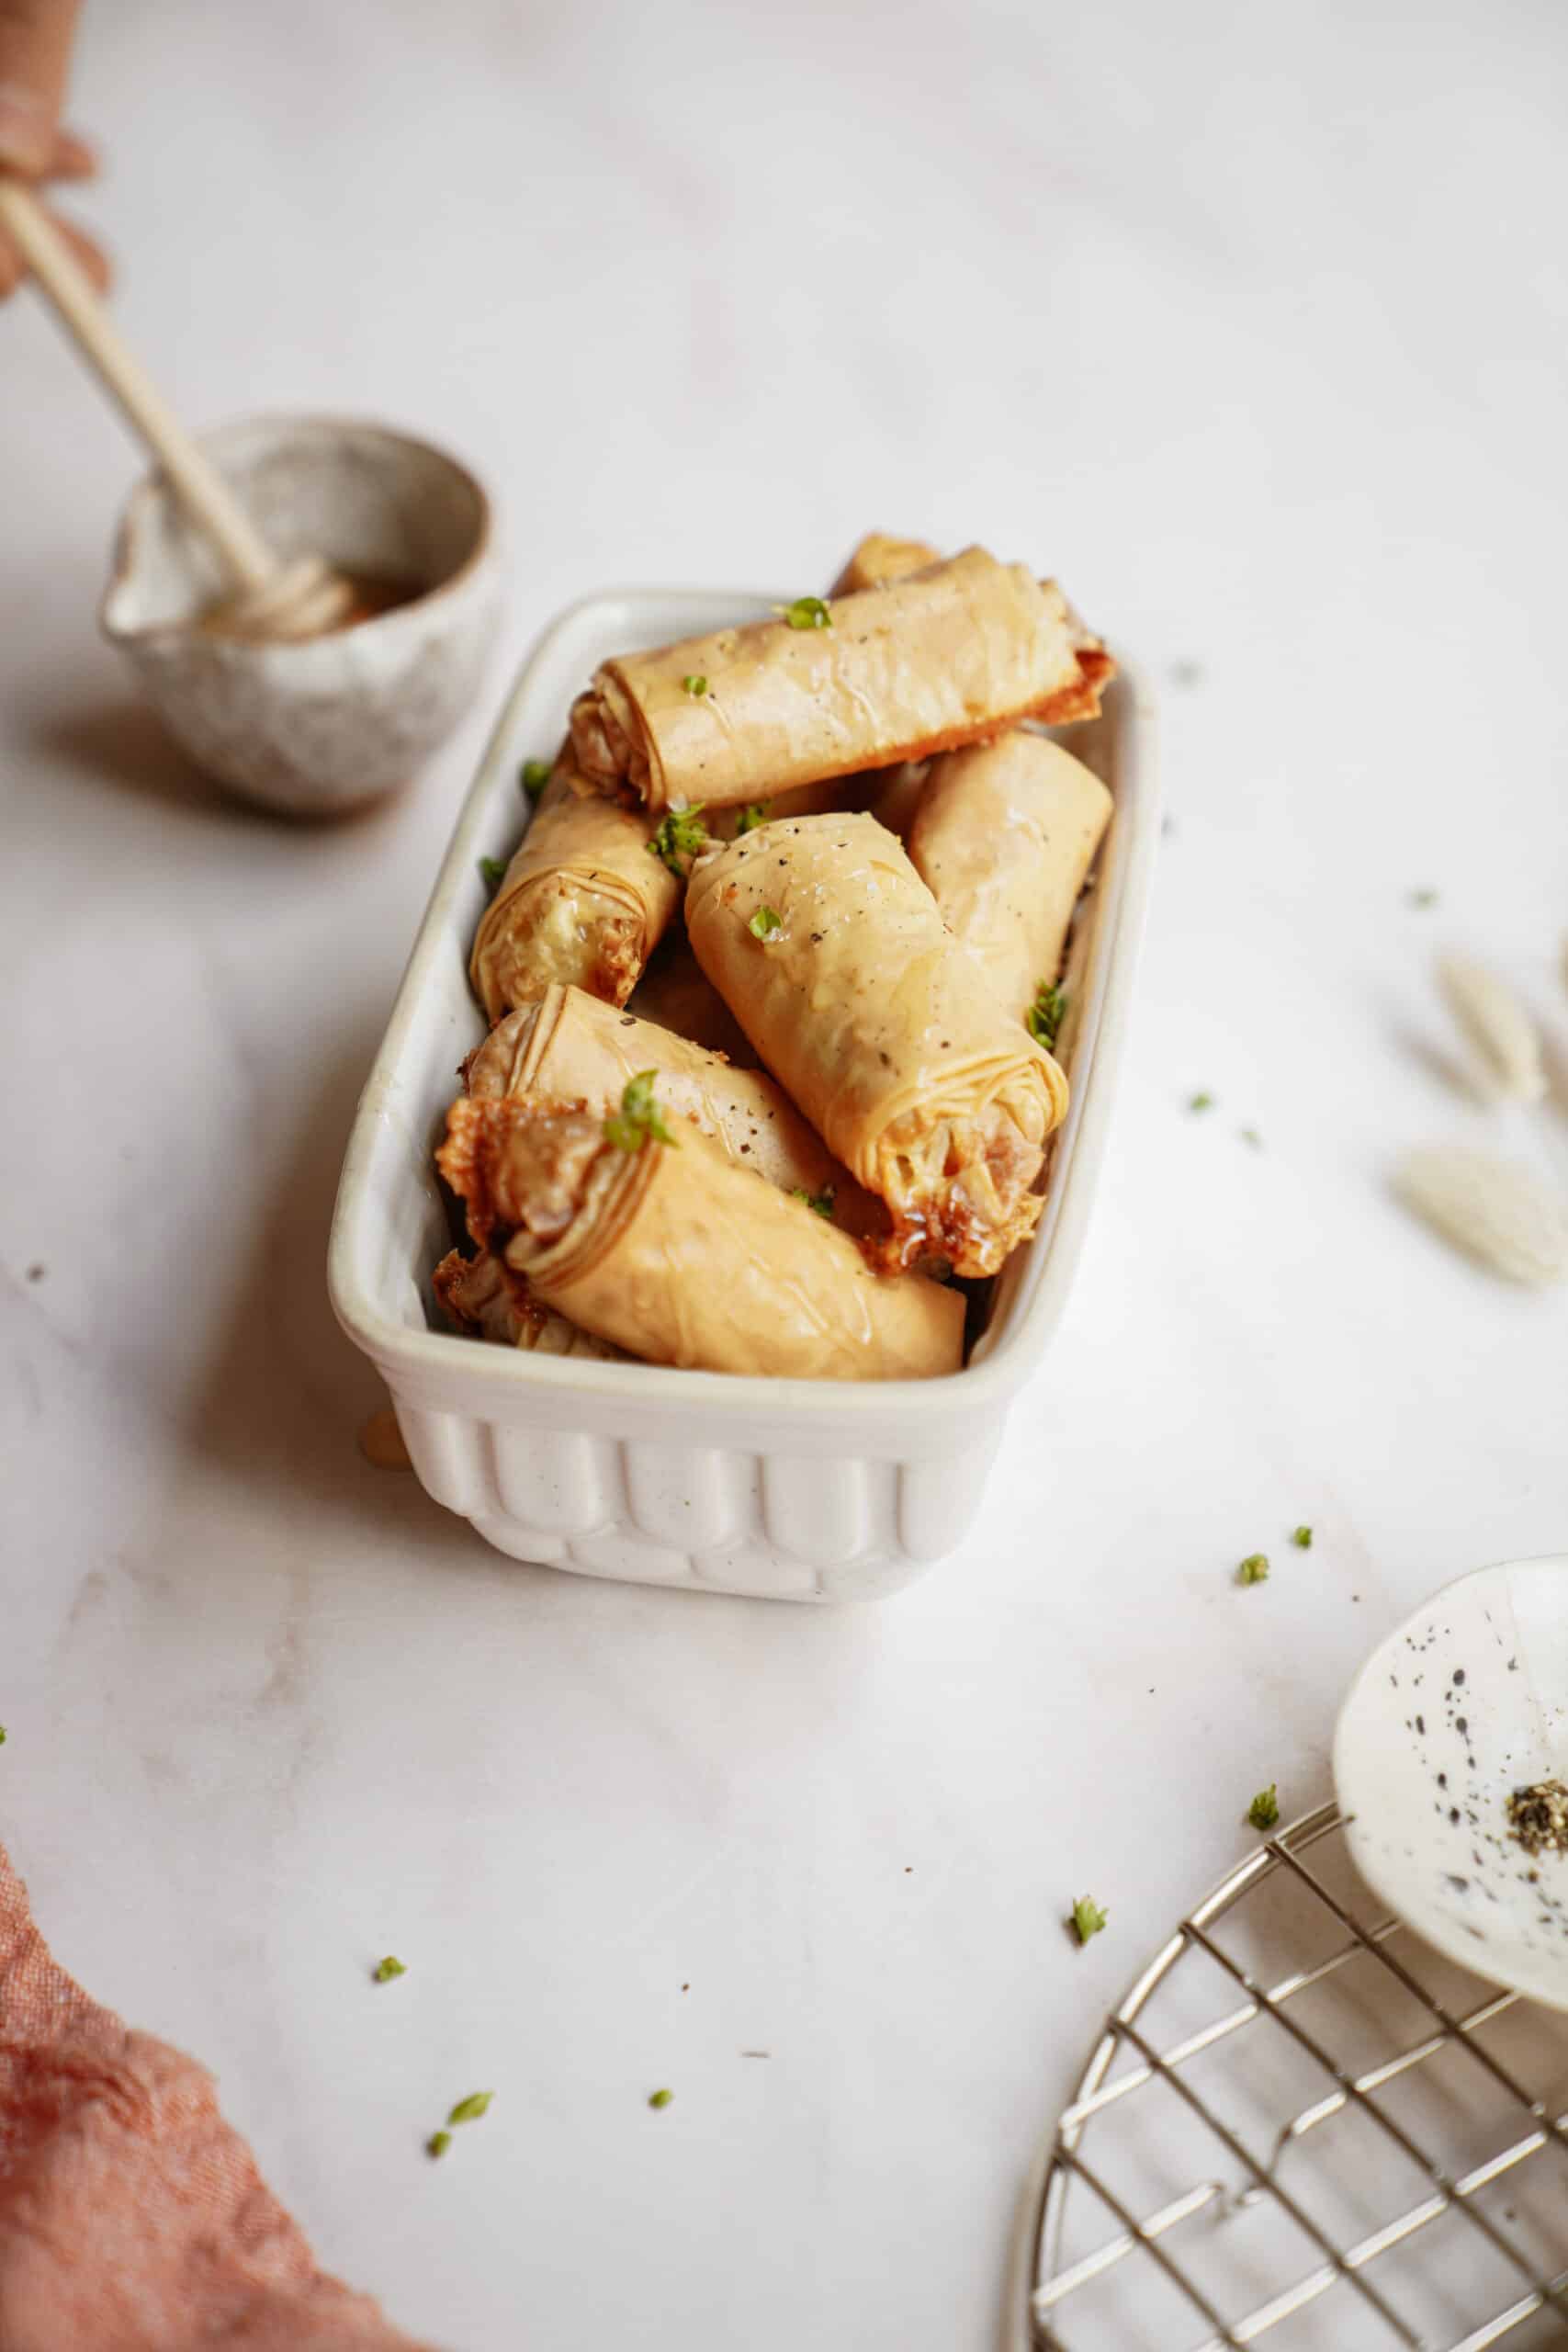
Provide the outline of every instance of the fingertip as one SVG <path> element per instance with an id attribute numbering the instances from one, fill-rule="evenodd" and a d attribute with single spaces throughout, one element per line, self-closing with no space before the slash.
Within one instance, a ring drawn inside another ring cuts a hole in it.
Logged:
<path id="1" fill-rule="evenodd" d="M 112 262 L 97 243 L 57 212 L 51 210 L 51 217 L 88 277 L 96 291 L 101 294 L 107 292 L 113 281 L 114 271 Z"/>
<path id="2" fill-rule="evenodd" d="M 100 155 L 95 145 L 74 130 L 62 128 L 57 132 L 48 169 L 51 175 L 76 180 L 96 176 L 100 169 Z"/>
<path id="3" fill-rule="evenodd" d="M 51 113 L 32 92 L 17 83 L 0 78 L 0 168 L 28 177 L 36 177 L 47 170 L 56 139 Z"/>

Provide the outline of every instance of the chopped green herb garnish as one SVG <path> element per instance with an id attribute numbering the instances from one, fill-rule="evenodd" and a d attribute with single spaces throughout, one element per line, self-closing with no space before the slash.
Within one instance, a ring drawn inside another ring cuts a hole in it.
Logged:
<path id="1" fill-rule="evenodd" d="M 630 1152 L 639 1151 L 649 1137 L 673 1147 L 677 1142 L 655 1100 L 654 1089 L 657 1073 L 650 1069 L 630 1079 L 624 1089 L 619 1111 L 604 1117 L 604 1136 L 614 1147 Z"/>
<path id="2" fill-rule="evenodd" d="M 407 1973 L 406 1965 L 394 1956 L 389 1954 L 383 1958 L 373 1973 L 374 1981 L 378 1983 L 389 1982 Z"/>
<path id="3" fill-rule="evenodd" d="M 1086 1944 L 1092 1936 L 1103 1930 L 1107 1924 L 1108 1913 L 1086 1895 L 1074 1901 L 1071 1915 L 1071 1924 L 1081 1945 Z"/>
<path id="4" fill-rule="evenodd" d="M 1277 1795 L 1277 1784 L 1271 1784 L 1253 1797 L 1248 1809 L 1247 1817 L 1252 1826 L 1262 1831 L 1276 1826 L 1280 1816 Z"/>
<path id="5" fill-rule="evenodd" d="M 830 1184 L 814 1195 L 805 1187 L 792 1187 L 792 1197 L 800 1201 L 820 1216 L 830 1219 L 833 1214 L 835 1200 L 835 1188 Z"/>
<path id="6" fill-rule="evenodd" d="M 0 1745 L 5 1744 L 7 1735 L 4 1726 L 0 1726 Z"/>
<path id="7" fill-rule="evenodd" d="M 762 906 L 751 916 L 748 926 L 753 935 L 762 941 L 769 939 L 782 928 L 783 918 L 772 907 Z"/>
<path id="8" fill-rule="evenodd" d="M 1243 1559 L 1238 1566 L 1236 1572 L 1236 1581 L 1245 1586 L 1257 1585 L 1267 1579 L 1269 1572 L 1269 1565 L 1266 1555 L 1257 1553 Z"/>
<path id="9" fill-rule="evenodd" d="M 1438 902 L 1438 893 L 1435 888 L 1422 888 L 1412 890 L 1409 894 L 1409 902 L 1413 908 L 1427 910 Z"/>
<path id="10" fill-rule="evenodd" d="M 446 2153 L 452 2143 L 452 2134 L 448 2130 L 441 2129 L 430 2135 L 425 2143 L 427 2154 L 433 2158 L 440 2158 Z"/>
<path id="11" fill-rule="evenodd" d="M 671 2088 L 661 2087 L 649 2094 L 648 2104 L 651 2109 L 661 2109 L 666 2108 L 672 2102 L 674 2095 Z"/>
<path id="12" fill-rule="evenodd" d="M 1188 1109 L 1193 1113 L 1202 1113 L 1213 1107 L 1214 1099 L 1212 1094 L 1206 1091 L 1194 1092 L 1189 1101 Z"/>
<path id="13" fill-rule="evenodd" d="M 1303 1550 L 1311 1548 L 1313 1541 L 1313 1531 L 1310 1525 L 1303 1524 L 1296 1527 L 1292 1533 L 1291 1540 L 1295 1546 Z"/>
<path id="14" fill-rule="evenodd" d="M 703 804 L 693 804 L 685 808 L 671 809 L 662 820 L 648 844 L 650 854 L 660 857 L 672 874 L 683 879 L 686 870 L 681 861 L 684 858 L 694 858 L 709 846 L 710 836 L 702 818 Z"/>
<path id="15" fill-rule="evenodd" d="M 531 759 L 523 763 L 520 779 L 523 791 L 531 801 L 536 801 L 542 794 L 553 772 L 552 762 Z"/>
<path id="16" fill-rule="evenodd" d="M 736 838 L 739 837 L 756 829 L 767 820 L 768 802 L 762 801 L 744 805 L 740 810 L 736 824 Z"/>
<path id="17" fill-rule="evenodd" d="M 684 675 L 682 682 L 683 691 L 694 698 L 699 698 L 708 694 L 708 681 L 705 675 L 697 673 Z"/>
<path id="18" fill-rule="evenodd" d="M 478 862 L 480 874 L 485 882 L 492 890 L 498 887 L 503 878 L 506 871 L 505 862 L 488 856 L 483 856 Z"/>
<path id="19" fill-rule="evenodd" d="M 1037 1043 L 1047 1048 L 1055 1046 L 1067 1002 L 1066 990 L 1058 985 L 1042 980 L 1039 984 L 1034 1001 L 1026 1012 L 1026 1025 Z"/>
<path id="20" fill-rule="evenodd" d="M 818 629 L 832 627 L 832 617 L 829 605 L 819 597 L 807 595 L 795 599 L 790 605 L 776 607 L 791 628 L 799 630 Z"/>
<path id="21" fill-rule="evenodd" d="M 456 2126 L 483 2118 L 494 2095 L 491 2091 L 481 2091 L 469 2095 L 454 2105 L 447 2118 L 447 2125 Z"/>
<path id="22" fill-rule="evenodd" d="M 1253 1148 L 1258 1149 L 1262 1149 L 1262 1138 L 1260 1133 L 1255 1128 L 1248 1126 L 1239 1130 L 1241 1138 Z"/>

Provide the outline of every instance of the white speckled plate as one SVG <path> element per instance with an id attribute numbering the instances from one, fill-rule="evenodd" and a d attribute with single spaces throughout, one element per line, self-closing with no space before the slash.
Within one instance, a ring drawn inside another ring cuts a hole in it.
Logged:
<path id="1" fill-rule="evenodd" d="M 1512 1790 L 1550 1777 L 1568 1781 L 1568 1555 L 1474 1571 L 1435 1595 L 1379 1647 L 1359 1674 L 1339 1713 L 1332 1761 L 1336 1788 L 1355 1862 L 1366 1880 L 1415 1931 L 1457 1962 L 1546 2004 L 1568 2010 L 1568 1855 L 1529 1856 L 1509 1835 L 1505 1806 Z"/>

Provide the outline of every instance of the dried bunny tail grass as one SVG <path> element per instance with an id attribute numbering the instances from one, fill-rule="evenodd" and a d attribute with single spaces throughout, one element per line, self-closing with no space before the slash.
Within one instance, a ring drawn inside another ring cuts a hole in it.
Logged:
<path id="1" fill-rule="evenodd" d="M 1446 1238 L 1495 1273 L 1526 1285 L 1545 1285 L 1568 1278 L 1568 1204 L 1526 1168 L 1483 1149 L 1466 1147 L 1429 1147 L 1409 1152 L 1397 1173 L 1394 1186 L 1401 1198 Z"/>
<path id="2" fill-rule="evenodd" d="M 1495 1090 L 1507 1097 L 1528 1102 L 1540 1102 L 1547 1091 L 1538 1033 L 1530 1015 L 1511 990 L 1489 970 L 1462 957 L 1442 958 L 1438 968 L 1438 983 L 1456 1021 L 1483 1060 Z"/>

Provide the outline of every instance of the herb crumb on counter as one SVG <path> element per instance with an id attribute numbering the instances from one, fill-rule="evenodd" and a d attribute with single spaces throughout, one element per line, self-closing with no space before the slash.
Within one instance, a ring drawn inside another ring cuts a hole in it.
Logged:
<path id="1" fill-rule="evenodd" d="M 1247 1819 L 1251 1826 L 1259 1830 L 1268 1830 L 1278 1823 L 1280 1815 L 1276 1783 L 1271 1783 L 1253 1797 L 1247 1811 Z"/>
<path id="2" fill-rule="evenodd" d="M 1087 1944 L 1091 1937 L 1102 1931 L 1107 1925 L 1108 1912 L 1087 1895 L 1076 1899 L 1073 1905 L 1069 1923 L 1080 1947 Z"/>
<path id="3" fill-rule="evenodd" d="M 486 2114 L 494 2096 L 493 2091 L 479 2091 L 467 2096 L 453 2106 L 446 2120 L 449 2126 L 457 2126 L 480 2119 Z"/>

